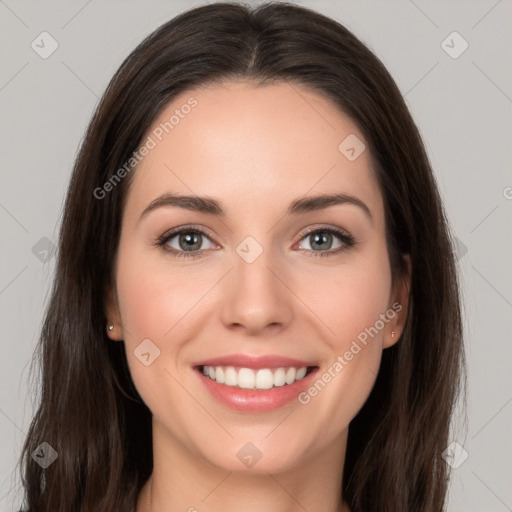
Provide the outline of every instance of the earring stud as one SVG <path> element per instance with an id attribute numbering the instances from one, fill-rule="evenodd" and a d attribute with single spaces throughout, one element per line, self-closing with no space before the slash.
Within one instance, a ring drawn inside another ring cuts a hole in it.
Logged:
<path id="1" fill-rule="evenodd" d="M 392 336 L 393 339 L 395 334 L 395 333 L 393 330 L 391 334 Z"/>
<path id="2" fill-rule="evenodd" d="M 110 325 L 109 324 L 108 329 L 110 332 L 114 330 L 114 325 Z"/>

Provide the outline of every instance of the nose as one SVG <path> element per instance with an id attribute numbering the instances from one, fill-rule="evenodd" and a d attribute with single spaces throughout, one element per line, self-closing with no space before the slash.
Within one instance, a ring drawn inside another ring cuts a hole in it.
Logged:
<path id="1" fill-rule="evenodd" d="M 284 271 L 272 258 L 271 251 L 264 250 L 255 260 L 250 263 L 237 255 L 234 260 L 234 267 L 225 280 L 221 313 L 221 319 L 225 326 L 232 330 L 244 331 L 249 335 L 260 335 L 266 332 L 275 333 L 288 327 L 292 320 L 293 314 L 293 294 L 290 290 Z"/>

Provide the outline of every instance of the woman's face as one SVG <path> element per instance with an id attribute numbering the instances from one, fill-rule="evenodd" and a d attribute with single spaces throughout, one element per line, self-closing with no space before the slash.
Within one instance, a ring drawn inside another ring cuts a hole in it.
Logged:
<path id="1" fill-rule="evenodd" d="M 116 265 L 117 305 L 111 292 L 107 304 L 109 318 L 117 322 L 111 338 L 124 340 L 130 371 L 139 393 L 153 414 L 154 443 L 172 450 L 184 450 L 229 471 L 280 471 L 296 467 L 322 453 L 343 457 L 348 425 L 365 402 L 376 379 L 383 349 L 399 339 L 406 310 L 406 288 L 393 290 L 386 243 L 383 202 L 361 131 L 329 102 L 303 86 L 282 83 L 260 87 L 244 82 L 228 83 L 184 92 L 163 110 L 144 139 L 147 153 L 134 172 L 126 201 Z M 203 374 L 203 365 L 219 382 Z M 332 196 L 331 200 L 311 201 L 321 196 Z"/>

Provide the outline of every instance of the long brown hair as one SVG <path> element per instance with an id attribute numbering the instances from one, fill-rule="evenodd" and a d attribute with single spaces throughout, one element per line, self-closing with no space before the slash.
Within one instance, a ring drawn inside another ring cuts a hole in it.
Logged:
<path id="1" fill-rule="evenodd" d="M 133 511 L 139 491 L 152 472 L 151 413 L 139 396 L 129 375 L 123 343 L 108 343 L 104 306 L 105 289 L 111 284 L 126 191 L 130 184 L 130 175 L 99 200 L 93 192 L 104 185 L 131 157 L 159 112 L 179 93 L 195 86 L 231 79 L 252 80 L 255 84 L 284 81 L 305 85 L 330 100 L 356 123 L 366 140 L 384 200 L 387 242 L 394 284 L 405 274 L 402 253 L 409 253 L 413 269 L 405 328 L 399 342 L 384 351 L 378 379 L 367 401 L 350 425 L 341 493 L 353 512 L 431 512 L 444 510 L 450 470 L 441 456 L 449 441 L 450 423 L 456 402 L 465 381 L 460 297 L 453 240 L 421 136 L 393 79 L 378 58 L 344 26 L 312 10 L 291 4 L 273 2 L 253 8 L 237 3 L 216 3 L 186 11 L 155 30 L 127 57 L 111 81 L 94 114 L 76 160 L 68 190 L 60 234 L 57 268 L 36 357 L 41 364 L 40 402 L 28 434 L 21 459 L 26 511 L 35 512 L 96 512 Z M 45 470 L 30 455 L 43 442 L 51 444 L 59 458 Z"/>

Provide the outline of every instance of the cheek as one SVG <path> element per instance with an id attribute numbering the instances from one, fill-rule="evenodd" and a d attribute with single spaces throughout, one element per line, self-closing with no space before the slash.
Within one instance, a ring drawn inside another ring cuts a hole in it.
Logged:
<path id="1" fill-rule="evenodd" d="M 298 294 L 311 311 L 318 317 L 317 325 L 322 326 L 322 332 L 326 333 L 325 340 L 336 354 L 342 353 L 350 347 L 351 341 L 358 338 L 363 342 L 369 329 L 374 335 L 371 339 L 378 339 L 382 338 L 384 324 L 380 321 L 381 315 L 385 313 L 388 307 L 391 285 L 391 279 L 390 270 L 386 258 L 371 257 L 370 259 L 362 259 L 354 264 L 331 268 L 327 272 L 317 273 L 313 279 L 310 277 L 296 282 L 300 284 Z M 378 335 L 372 328 L 377 323 Z M 378 251 L 374 254 L 383 254 Z"/>
<path id="2" fill-rule="evenodd" d="M 387 324 L 394 316 L 394 312 L 388 305 L 391 282 L 390 270 L 385 257 L 363 261 L 348 268 L 341 268 L 331 272 L 328 279 L 324 276 L 317 276 L 316 284 L 319 288 L 304 287 L 301 292 L 301 297 L 319 317 L 318 326 L 326 334 L 323 338 L 329 350 L 315 381 L 302 397 L 300 401 L 310 409 L 310 413 L 322 417 L 329 417 L 332 421 L 324 421 L 333 437 L 341 425 L 348 425 L 363 405 L 370 393 L 378 373 L 382 354 L 382 341 Z"/>
<path id="3" fill-rule="evenodd" d="M 176 267 L 170 266 L 163 258 L 152 258 L 142 253 L 138 254 L 136 250 L 128 250 L 119 259 L 120 263 L 117 274 L 117 287 L 123 326 L 126 331 L 125 342 L 131 346 L 138 343 L 145 338 L 149 338 L 160 344 L 166 339 L 173 336 L 174 332 L 180 328 L 179 322 L 191 311 L 200 297 L 204 287 L 204 279 L 200 279 L 201 272 L 177 271 Z"/>
<path id="4" fill-rule="evenodd" d="M 163 356 L 168 356 L 169 348 L 163 341 L 172 333 L 173 326 L 183 314 L 187 301 L 186 292 L 176 276 L 164 271 L 159 265 L 127 244 L 125 249 L 121 244 L 119 255 L 116 279 L 117 289 L 124 339 L 128 361 L 135 378 L 143 367 L 145 376 L 151 375 L 150 369 L 156 374 L 155 368 L 162 365 Z M 148 348 L 142 353 L 149 353 L 148 362 L 155 360 L 146 368 L 140 361 L 140 348 L 144 342 Z"/>
<path id="5" fill-rule="evenodd" d="M 379 320 L 381 314 L 385 313 L 389 291 L 384 280 L 380 283 L 374 279 L 364 278 L 356 279 L 345 279 L 342 283 L 338 283 L 334 280 L 333 285 L 339 290 L 335 299 L 335 304 L 328 305 L 334 333 L 333 347 L 339 351 L 348 349 L 347 342 L 357 339 L 364 343 L 366 334 L 371 331 L 373 335 L 372 339 L 381 339 L 384 325 L 380 322 L 376 325 L 378 333 L 372 329 Z"/>
<path id="6" fill-rule="evenodd" d="M 176 381 L 176 363 L 179 359 L 181 347 L 185 345 L 190 333 L 183 337 L 183 325 L 188 325 L 187 316 L 197 299 L 193 292 L 195 285 L 181 273 L 172 271 L 160 262 L 153 260 L 146 255 L 137 254 L 137 249 L 129 248 L 124 253 L 120 250 L 119 262 L 116 279 L 127 360 L 131 376 L 135 386 L 142 399 L 156 417 L 163 411 L 179 410 L 184 411 L 191 406 L 186 395 Z"/>
<path id="7" fill-rule="evenodd" d="M 117 290 L 127 358 L 133 380 L 139 392 L 149 406 L 155 398 L 154 389 L 161 389 L 163 384 L 173 387 L 172 375 L 189 369 L 183 367 L 183 351 L 187 346 L 200 332 L 203 324 L 199 321 L 197 316 L 204 308 L 208 301 L 207 292 L 219 281 L 218 268 L 197 264 L 175 263 L 148 249 L 122 240 L 120 246 L 116 279 Z M 149 356 L 139 357 L 149 352 Z M 143 364 L 150 361 L 148 367 Z"/>

